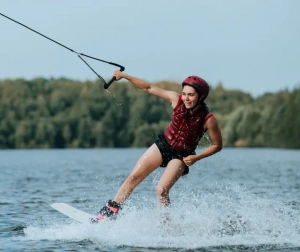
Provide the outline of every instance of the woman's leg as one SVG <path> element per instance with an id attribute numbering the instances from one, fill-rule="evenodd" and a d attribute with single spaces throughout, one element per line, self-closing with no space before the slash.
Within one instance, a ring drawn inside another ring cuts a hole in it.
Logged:
<path id="1" fill-rule="evenodd" d="M 136 186 L 144 180 L 148 175 L 162 164 L 163 160 L 162 161 L 162 156 L 156 144 L 154 144 L 141 156 L 136 165 L 131 173 L 122 185 L 116 195 L 114 199 L 114 201 L 120 204 L 124 203 L 126 200 L 130 195 Z"/>
<path id="2" fill-rule="evenodd" d="M 168 164 L 157 186 L 156 192 L 157 192 L 158 199 L 161 206 L 170 206 L 170 201 L 169 192 L 172 187 L 176 182 L 182 175 L 186 168 L 186 166 L 182 160 L 176 159 L 172 159 Z"/>

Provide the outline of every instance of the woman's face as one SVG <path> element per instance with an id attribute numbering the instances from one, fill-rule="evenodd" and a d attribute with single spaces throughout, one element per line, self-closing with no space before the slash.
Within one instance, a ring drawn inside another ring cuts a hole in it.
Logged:
<path id="1" fill-rule="evenodd" d="M 191 86 L 187 85 L 185 85 L 182 90 L 182 99 L 187 109 L 191 109 L 196 105 L 199 98 L 199 96 L 195 89 Z"/>

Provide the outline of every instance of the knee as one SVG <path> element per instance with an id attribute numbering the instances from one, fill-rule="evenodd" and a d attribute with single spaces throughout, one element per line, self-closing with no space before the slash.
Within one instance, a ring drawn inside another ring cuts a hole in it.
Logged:
<path id="1" fill-rule="evenodd" d="M 159 198 L 164 197 L 169 194 L 169 189 L 162 187 L 158 185 L 156 188 L 156 191 L 157 195 Z"/>
<path id="2" fill-rule="evenodd" d="M 132 174 L 134 175 L 130 175 L 127 179 L 127 182 L 130 184 L 135 184 L 140 182 L 141 178 L 142 177 Z"/>

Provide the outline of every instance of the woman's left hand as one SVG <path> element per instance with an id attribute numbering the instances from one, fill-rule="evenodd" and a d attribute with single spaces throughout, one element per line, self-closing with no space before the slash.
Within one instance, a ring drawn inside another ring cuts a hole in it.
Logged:
<path id="1" fill-rule="evenodd" d="M 191 166 L 197 161 L 196 156 L 197 155 L 190 155 L 184 158 L 183 159 L 184 163 L 188 166 Z"/>

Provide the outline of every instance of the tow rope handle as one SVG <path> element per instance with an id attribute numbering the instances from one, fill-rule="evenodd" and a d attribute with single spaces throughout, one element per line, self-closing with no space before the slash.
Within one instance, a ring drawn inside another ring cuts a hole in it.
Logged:
<path id="1" fill-rule="evenodd" d="M 108 89 L 108 88 L 116 79 L 115 75 L 109 82 L 104 84 L 104 89 Z M 123 72 L 125 69 L 125 67 L 124 67 L 120 65 L 119 64 L 120 70 L 119 71 Z"/>
<path id="2" fill-rule="evenodd" d="M 119 67 L 120 69 L 119 71 L 123 72 L 125 69 L 125 67 L 116 63 L 111 62 L 103 60 L 96 58 L 93 57 L 82 53 L 78 53 L 74 51 L 73 52 L 77 53 L 77 56 L 93 71 L 104 84 L 104 89 L 108 89 L 108 88 L 116 79 L 114 76 L 107 84 L 106 82 L 89 64 L 80 56 L 83 56 L 96 60 L 112 65 Z"/>

